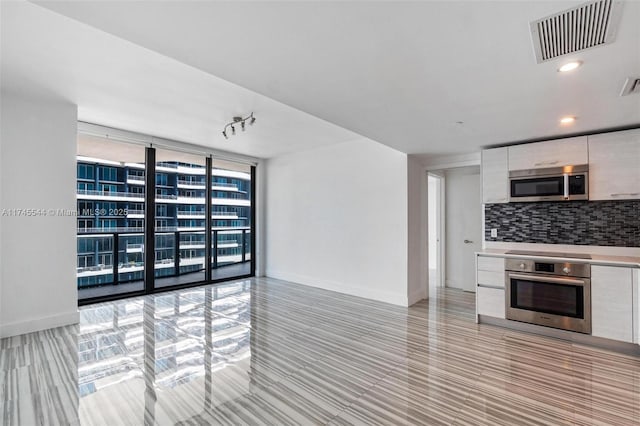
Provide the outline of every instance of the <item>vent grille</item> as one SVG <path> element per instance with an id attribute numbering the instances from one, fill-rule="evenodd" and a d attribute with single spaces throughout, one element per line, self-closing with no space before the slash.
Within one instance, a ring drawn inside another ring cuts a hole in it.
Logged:
<path id="1" fill-rule="evenodd" d="M 537 62 L 541 63 L 565 55 L 610 43 L 614 40 L 616 27 L 619 20 L 621 4 L 621 0 L 596 0 L 539 20 L 530 23 L 533 43 Z"/>

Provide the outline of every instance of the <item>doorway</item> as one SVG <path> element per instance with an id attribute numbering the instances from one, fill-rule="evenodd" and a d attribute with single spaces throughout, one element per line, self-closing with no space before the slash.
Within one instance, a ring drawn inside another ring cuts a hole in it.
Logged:
<path id="1" fill-rule="evenodd" d="M 446 184 L 445 195 L 446 199 L 445 216 L 445 286 L 475 293 L 475 252 L 480 251 L 482 247 L 482 212 L 480 166 L 471 166 L 449 169 L 445 170 Z"/>
<path id="2" fill-rule="evenodd" d="M 444 226 L 444 173 L 438 172 L 428 172 L 428 270 L 429 294 L 436 294 L 436 290 L 444 286 L 443 250 L 444 244 L 443 236 Z"/>

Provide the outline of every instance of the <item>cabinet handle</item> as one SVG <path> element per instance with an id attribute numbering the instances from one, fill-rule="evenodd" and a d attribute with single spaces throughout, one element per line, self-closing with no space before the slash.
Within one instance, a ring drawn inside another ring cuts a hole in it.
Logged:
<path id="1" fill-rule="evenodd" d="M 610 194 L 612 197 L 625 196 L 640 196 L 640 193 L 614 193 Z"/>
<path id="2" fill-rule="evenodd" d="M 555 160 L 557 161 L 545 162 L 543 162 L 535 163 L 534 166 L 549 165 L 554 165 L 558 163 L 559 161 Z"/>

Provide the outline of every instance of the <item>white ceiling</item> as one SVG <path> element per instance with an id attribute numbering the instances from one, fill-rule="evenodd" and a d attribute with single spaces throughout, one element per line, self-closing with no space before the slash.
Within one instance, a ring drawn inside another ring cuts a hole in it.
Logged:
<path id="1" fill-rule="evenodd" d="M 1 82 L 3 91 L 24 93 L 28 96 L 62 98 L 78 105 L 80 120 L 182 141 L 261 158 L 266 158 L 305 149 L 352 140 L 360 136 L 330 123 L 228 82 L 203 71 L 30 3 L 1 1 Z M 235 115 L 246 115 L 253 111 L 257 117 L 256 123 L 226 141 L 221 134 L 223 127 Z"/>
<path id="2" fill-rule="evenodd" d="M 477 151 L 482 146 L 630 125 L 640 124 L 640 96 L 618 97 L 625 77 L 640 74 L 640 2 L 626 2 L 616 43 L 571 56 L 584 61 L 584 66 L 566 76 L 556 72 L 559 62 L 535 64 L 527 23 L 583 2 L 561 1 L 355 2 L 326 2 L 112 1 L 68 2 L 46 1 L 44 6 L 161 54 L 408 153 L 439 155 Z M 95 61 L 102 57 L 110 67 L 119 67 L 120 84 L 130 89 L 126 100 L 117 99 L 89 108 L 110 120 L 136 127 L 141 119 L 130 115 L 134 108 L 115 116 L 109 105 L 149 103 L 148 117 L 157 117 L 158 111 L 180 118 L 181 122 L 155 122 L 159 135 L 202 142 L 204 133 L 211 130 L 211 118 L 225 109 L 233 113 L 258 108 L 251 102 L 269 101 L 247 91 L 244 98 L 229 90 L 223 97 L 214 95 L 225 83 L 204 74 L 184 82 L 187 72 L 172 60 L 155 58 L 131 45 L 92 32 L 90 40 L 63 40 L 77 44 L 74 66 L 82 66 L 79 59 Z M 305 132 L 301 122 L 300 130 L 282 151 L 308 148 L 307 139 L 317 136 L 313 126 Z M 48 40 L 59 32 L 23 30 L 23 36 Z M 289 124 L 266 116 L 265 125 L 273 126 L 274 133 L 287 131 Z M 579 116 L 574 126 L 560 127 L 557 119 L 566 114 Z M 336 142 L 354 137 L 323 124 Z M 254 153 L 263 146 L 257 142 L 246 146 L 246 154 L 272 156 L 280 152 Z M 154 92 L 159 87 L 172 87 L 172 93 L 160 102 Z M 199 91 L 205 81 L 215 81 L 203 97 Z M 80 111 L 89 109 L 83 99 L 79 99 Z M 105 85 L 95 76 L 89 85 Z M 157 85 L 145 84 L 145 79 L 158 80 Z M 212 95 L 221 101 L 219 105 L 209 99 Z M 288 109 L 282 116 L 297 114 Z M 166 72 L 168 63 L 175 72 Z M 3 36 L 3 72 L 5 59 Z M 188 123 L 194 130 L 184 130 Z"/>

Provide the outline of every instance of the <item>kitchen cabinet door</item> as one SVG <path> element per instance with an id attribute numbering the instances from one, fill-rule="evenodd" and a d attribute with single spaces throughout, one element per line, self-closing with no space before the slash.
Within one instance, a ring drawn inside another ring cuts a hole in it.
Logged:
<path id="1" fill-rule="evenodd" d="M 589 200 L 598 200 L 640 199 L 640 129 L 588 136 L 589 156 Z"/>
<path id="2" fill-rule="evenodd" d="M 504 258 L 484 256 L 477 256 L 477 286 L 498 287 L 504 288 L 505 284 L 505 279 Z"/>
<path id="3" fill-rule="evenodd" d="M 633 268 L 593 265 L 591 269 L 591 295 L 592 317 L 592 335 L 625 342 L 633 342 L 634 338 L 633 291 Z"/>
<path id="4" fill-rule="evenodd" d="M 585 136 L 526 144 L 512 146 L 508 148 L 508 171 L 517 170 L 559 167 L 570 165 L 578 165 L 589 164 L 588 152 L 587 137 Z"/>
<path id="5" fill-rule="evenodd" d="M 508 147 L 492 149 L 482 151 L 482 185 L 483 203 L 507 203 L 509 199 L 508 166 Z"/>
<path id="6" fill-rule="evenodd" d="M 505 317 L 505 290 L 485 287 L 478 287 L 476 292 L 477 302 L 477 314 L 490 316 L 492 317 L 504 319 Z"/>

